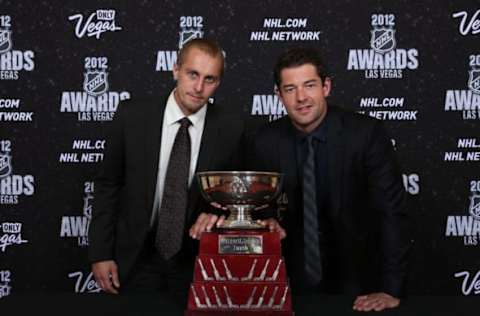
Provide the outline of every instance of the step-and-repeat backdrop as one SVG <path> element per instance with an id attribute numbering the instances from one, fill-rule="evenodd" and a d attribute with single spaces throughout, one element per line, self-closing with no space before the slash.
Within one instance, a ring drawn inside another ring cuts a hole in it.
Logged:
<path id="1" fill-rule="evenodd" d="M 94 171 L 101 165 L 106 144 L 102 131 L 103 123 L 112 120 L 120 100 L 149 97 L 162 98 L 174 84 L 171 72 L 179 47 L 191 38 L 210 37 L 219 41 L 225 50 L 227 67 L 225 77 L 215 97 L 219 104 L 239 116 L 268 121 L 287 115 L 274 91 L 272 69 L 275 59 L 285 48 L 297 45 L 311 45 L 321 49 L 332 73 L 333 91 L 330 102 L 385 121 L 403 169 L 403 182 L 410 198 L 410 211 L 414 222 L 415 244 L 411 259 L 410 293 L 469 295 L 479 294 L 480 200 L 480 4 L 476 1 L 406 1 L 330 1 L 324 0 L 212 1 L 40 1 L 0 0 L 0 297 L 25 290 L 64 290 L 74 292 L 98 292 L 87 262 L 88 231 L 95 194 Z"/>

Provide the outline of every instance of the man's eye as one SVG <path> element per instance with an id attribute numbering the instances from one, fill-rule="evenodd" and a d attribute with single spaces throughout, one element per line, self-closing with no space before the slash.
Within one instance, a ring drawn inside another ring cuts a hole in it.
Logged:
<path id="1" fill-rule="evenodd" d="M 206 77 L 205 80 L 206 83 L 212 84 L 216 82 L 217 81 L 216 78 L 212 77 Z"/>

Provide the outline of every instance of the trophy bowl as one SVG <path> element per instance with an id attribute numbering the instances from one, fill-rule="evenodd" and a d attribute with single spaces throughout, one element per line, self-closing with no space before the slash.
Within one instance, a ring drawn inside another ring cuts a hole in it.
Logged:
<path id="1" fill-rule="evenodd" d="M 228 209 L 230 214 L 219 228 L 250 229 L 256 229 L 263 227 L 251 219 L 251 213 L 255 208 L 267 204 L 276 198 L 280 193 L 282 181 L 282 174 L 273 172 L 241 171 L 209 171 L 197 173 L 197 178 L 199 183 L 202 196 L 209 202 L 215 202 Z"/>

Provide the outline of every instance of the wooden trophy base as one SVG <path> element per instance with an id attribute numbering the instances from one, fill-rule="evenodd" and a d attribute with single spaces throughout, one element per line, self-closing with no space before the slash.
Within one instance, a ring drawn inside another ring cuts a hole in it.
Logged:
<path id="1" fill-rule="evenodd" d="M 281 255 L 280 237 L 278 233 L 264 230 L 224 230 L 220 231 L 203 233 L 200 242 L 200 251 L 196 259 L 193 280 L 189 292 L 188 305 L 185 315 L 191 316 L 220 315 L 295 315 L 292 311 L 290 287 L 287 279 L 284 259 Z"/>

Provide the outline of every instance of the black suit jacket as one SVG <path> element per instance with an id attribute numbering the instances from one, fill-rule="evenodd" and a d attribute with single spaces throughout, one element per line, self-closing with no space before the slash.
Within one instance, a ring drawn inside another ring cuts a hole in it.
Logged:
<path id="1" fill-rule="evenodd" d="M 383 128 L 380 121 L 364 116 L 329 106 L 327 116 L 328 194 L 327 192 L 329 221 L 327 232 L 336 235 L 332 238 L 338 262 L 328 262 L 335 269 L 325 270 L 327 274 L 323 277 L 335 281 L 337 290 L 350 292 L 375 291 L 384 291 L 395 296 L 401 296 L 404 288 L 407 265 L 406 258 L 409 246 L 405 193 L 400 172 L 396 165 L 392 145 Z M 289 274 L 294 284 L 302 283 L 303 259 L 303 221 L 294 221 L 294 212 L 302 212 L 302 202 L 301 185 L 297 169 L 295 137 L 295 128 L 288 117 L 284 117 L 258 130 L 249 141 L 248 150 L 248 161 L 250 169 L 280 172 L 284 174 L 284 188 L 288 201 L 287 211 L 280 223 L 286 228 L 287 237 L 283 244 Z"/>
<path id="2" fill-rule="evenodd" d="M 120 104 L 113 120 L 106 129 L 107 144 L 102 167 L 95 181 L 95 194 L 92 219 L 89 229 L 89 258 L 91 262 L 114 259 L 117 263 L 121 280 L 126 278 L 134 264 L 144 244 L 149 232 L 157 179 L 163 117 L 167 98 L 157 101 L 137 101 L 129 100 Z M 239 152 L 242 146 L 243 136 L 243 121 L 230 117 L 216 105 L 208 104 L 196 170 L 200 171 L 213 170 L 232 170 L 237 168 L 240 161 Z M 182 251 L 193 255 L 196 251 L 197 243 L 188 237 L 188 229 L 195 221 L 199 212 L 207 210 L 208 206 L 201 196 L 196 178 L 194 178 L 189 189 L 189 195 Z"/>

